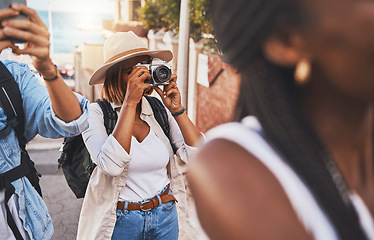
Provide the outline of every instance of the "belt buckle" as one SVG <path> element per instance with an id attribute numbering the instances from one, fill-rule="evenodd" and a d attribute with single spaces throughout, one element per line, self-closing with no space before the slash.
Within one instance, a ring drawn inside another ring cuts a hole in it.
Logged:
<path id="1" fill-rule="evenodd" d="M 152 207 L 148 209 L 143 209 L 143 204 L 145 204 L 151 202 L 149 199 L 148 201 L 142 202 L 140 206 L 140 210 L 146 212 L 144 211 L 148 211 L 152 209 Z"/>

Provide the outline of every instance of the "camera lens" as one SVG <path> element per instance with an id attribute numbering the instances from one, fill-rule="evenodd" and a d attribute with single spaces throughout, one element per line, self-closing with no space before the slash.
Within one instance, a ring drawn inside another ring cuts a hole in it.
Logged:
<path id="1" fill-rule="evenodd" d="M 160 72 L 160 76 L 163 80 L 164 79 L 168 77 L 168 71 L 164 70 L 166 69 L 161 69 Z"/>
<path id="2" fill-rule="evenodd" d="M 161 83 L 166 82 L 170 79 L 171 75 L 171 70 L 167 67 L 163 65 L 158 67 L 154 70 L 154 75 L 153 77 L 156 82 Z"/>

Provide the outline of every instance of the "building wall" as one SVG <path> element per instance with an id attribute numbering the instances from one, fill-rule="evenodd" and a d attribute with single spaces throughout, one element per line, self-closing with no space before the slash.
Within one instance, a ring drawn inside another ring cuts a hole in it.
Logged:
<path id="1" fill-rule="evenodd" d="M 197 84 L 196 120 L 196 125 L 200 131 L 204 132 L 220 124 L 228 122 L 232 120 L 239 91 L 240 83 L 240 77 L 232 67 L 221 60 L 220 56 L 212 54 L 208 56 L 208 75 L 209 87 L 207 87 Z"/>
<path id="2" fill-rule="evenodd" d="M 74 54 L 75 70 L 75 91 L 81 94 L 86 97 L 89 101 L 94 102 L 100 95 L 102 84 L 99 84 L 91 87 L 88 83 L 90 78 L 94 71 L 104 64 L 103 49 L 103 45 L 87 44 L 83 44 L 81 49 L 76 49 Z"/>

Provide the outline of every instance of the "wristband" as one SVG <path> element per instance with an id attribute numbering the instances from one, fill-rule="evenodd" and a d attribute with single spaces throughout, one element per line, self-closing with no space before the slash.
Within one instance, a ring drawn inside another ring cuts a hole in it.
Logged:
<path id="1" fill-rule="evenodd" d="M 55 65 L 56 75 L 52 78 L 44 78 L 44 77 L 42 78 L 46 81 L 53 81 L 57 79 L 58 77 L 58 69 L 57 65 Z"/>
<path id="2" fill-rule="evenodd" d="M 183 107 L 180 111 L 173 113 L 172 114 L 173 117 L 176 117 L 180 115 L 185 112 L 185 108 Z"/>

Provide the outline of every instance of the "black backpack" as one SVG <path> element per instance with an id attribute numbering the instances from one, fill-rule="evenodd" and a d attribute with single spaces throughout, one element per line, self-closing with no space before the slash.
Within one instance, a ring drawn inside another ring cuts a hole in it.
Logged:
<path id="1" fill-rule="evenodd" d="M 84 198 L 89 179 L 96 165 L 92 160 L 83 140 L 81 133 L 80 135 L 65 138 L 60 150 L 61 154 L 58 160 L 58 168 L 62 169 L 66 180 L 69 186 L 77 198 Z M 170 139 L 170 127 L 168 121 L 168 116 L 165 107 L 161 102 L 161 101 L 154 97 L 146 96 L 147 99 L 151 106 L 157 121 L 163 130 L 166 136 Z M 104 98 L 103 100 L 96 100 L 103 112 L 104 124 L 108 135 L 112 133 L 118 118 L 117 114 L 108 101 Z M 176 150 L 173 145 L 174 154 Z"/>
<path id="2" fill-rule="evenodd" d="M 25 148 L 26 144 L 26 140 L 23 135 L 24 131 L 24 120 L 23 103 L 19 87 L 14 78 L 3 63 L 0 60 L 0 103 L 7 117 L 7 124 L 5 128 L 0 131 L 0 138 L 3 138 L 9 135 L 12 129 L 13 129 L 18 140 L 21 152 L 21 161 L 20 165 L 4 173 L 0 174 L 0 190 L 5 189 L 5 206 L 7 214 L 7 222 L 17 240 L 22 238 L 12 217 L 7 203 L 12 195 L 13 195 L 15 190 L 11 182 L 12 182 L 22 177 L 26 176 L 41 197 L 42 195 L 39 180 L 40 175 L 35 168 L 34 163 L 30 158 Z"/>

